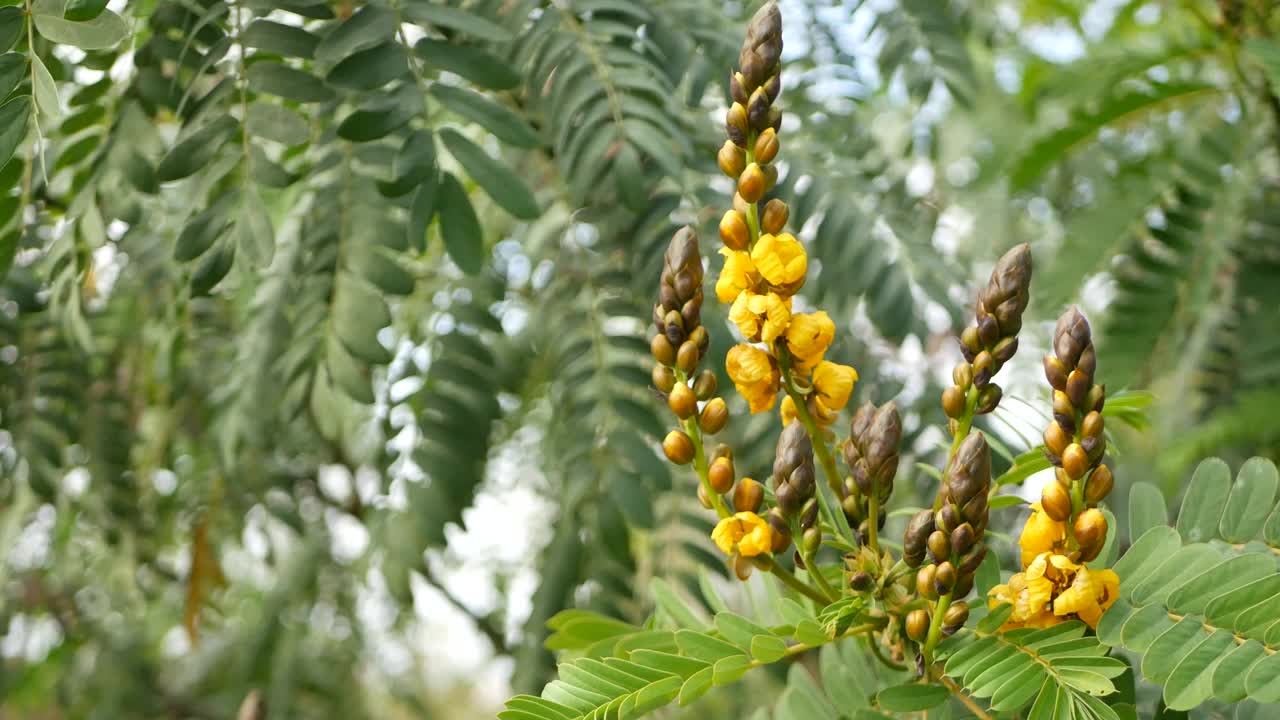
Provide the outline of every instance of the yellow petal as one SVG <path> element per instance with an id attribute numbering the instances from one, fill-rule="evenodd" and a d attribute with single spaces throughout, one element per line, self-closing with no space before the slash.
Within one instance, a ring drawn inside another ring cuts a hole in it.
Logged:
<path id="1" fill-rule="evenodd" d="M 823 361 L 818 364 L 813 373 L 813 379 L 814 387 L 825 407 L 835 413 L 847 405 L 851 392 L 858 377 L 856 370 L 849 366 Z"/>
<path id="2" fill-rule="evenodd" d="M 835 327 L 827 313 L 823 312 L 795 314 L 786 334 L 786 341 L 797 368 L 804 369 L 811 368 L 820 361 L 833 340 Z"/>
<path id="3" fill-rule="evenodd" d="M 777 235 L 765 234 L 761 236 L 751 251 L 751 258 L 761 276 L 770 284 L 778 287 L 795 285 L 803 281 L 807 268 L 807 256 L 803 246 L 792 234 L 785 233 Z"/>
<path id="4" fill-rule="evenodd" d="M 1043 510 L 1039 502 L 1030 505 L 1033 511 L 1024 526 L 1019 542 L 1021 549 L 1021 560 L 1024 568 L 1028 566 L 1039 554 L 1052 551 L 1060 543 L 1065 539 L 1065 524 L 1051 519 Z"/>
<path id="5" fill-rule="evenodd" d="M 748 253 L 741 251 L 735 251 L 723 248 L 719 251 L 726 257 L 725 264 L 716 283 L 716 291 L 718 299 L 722 302 L 731 303 L 744 291 L 754 288 L 759 277 Z"/>
<path id="6" fill-rule="evenodd" d="M 790 299 L 784 300 L 777 293 L 769 293 L 765 300 L 762 334 L 761 339 L 767 343 L 772 343 L 785 332 L 791 320 L 790 305 Z"/>
<path id="7" fill-rule="evenodd" d="M 771 357 L 761 349 L 745 344 L 739 344 L 729 350 L 726 356 L 726 370 L 731 379 L 736 383 L 754 383 L 766 380 L 774 373 Z"/>
<path id="8" fill-rule="evenodd" d="M 733 516 L 720 520 L 711 533 L 712 540 L 724 554 L 732 554 L 734 546 L 743 535 L 742 522 Z"/>

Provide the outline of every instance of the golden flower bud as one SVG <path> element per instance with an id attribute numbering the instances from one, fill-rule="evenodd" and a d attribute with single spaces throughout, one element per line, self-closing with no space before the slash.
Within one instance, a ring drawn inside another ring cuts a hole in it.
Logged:
<path id="1" fill-rule="evenodd" d="M 960 362 L 954 367 L 952 375 L 953 383 L 963 391 L 967 392 L 973 381 L 973 374 L 971 365 L 966 362 Z"/>
<path id="2" fill-rule="evenodd" d="M 693 389 L 698 400 L 705 401 L 710 399 L 715 394 L 718 382 L 715 373 L 709 369 L 705 369 L 699 373 L 693 384 Z"/>
<path id="3" fill-rule="evenodd" d="M 774 198 L 767 202 L 763 210 L 761 220 L 761 227 L 763 232 L 769 234 L 777 234 L 782 232 L 789 218 L 789 206 L 779 198 Z"/>
<path id="4" fill-rule="evenodd" d="M 673 413 L 682 420 L 692 416 L 697 410 L 697 400 L 692 390 L 683 382 L 677 382 L 673 387 L 668 396 L 668 404 Z"/>
<path id="5" fill-rule="evenodd" d="M 697 491 L 697 496 L 700 504 L 706 509 L 712 509 L 713 505 L 711 498 L 707 493 L 706 486 L 700 483 L 699 483 Z"/>
<path id="6" fill-rule="evenodd" d="M 1086 437 L 1100 437 L 1104 429 L 1104 421 L 1101 413 L 1094 411 L 1090 411 L 1085 417 L 1081 425 L 1082 434 Z"/>
<path id="7" fill-rule="evenodd" d="M 1082 554 L 1088 549 L 1100 549 L 1105 540 L 1107 529 L 1107 521 L 1101 510 L 1094 508 L 1089 508 L 1080 513 L 1075 520 L 1073 527 L 1073 533 L 1081 548 Z"/>
<path id="8" fill-rule="evenodd" d="M 1050 423 L 1046 429 L 1043 438 L 1047 449 L 1055 455 L 1061 456 L 1069 444 L 1071 444 L 1071 435 L 1066 431 L 1055 421 Z"/>
<path id="9" fill-rule="evenodd" d="M 997 384 L 991 383 L 981 388 L 978 394 L 977 403 L 975 407 L 975 413 L 980 415 L 987 414 L 995 410 L 1002 398 L 1002 388 Z"/>
<path id="10" fill-rule="evenodd" d="M 950 592 L 955 585 L 957 574 L 955 568 L 950 561 L 946 561 L 937 565 L 937 569 L 935 573 L 935 590 L 941 595 Z"/>
<path id="11" fill-rule="evenodd" d="M 1091 474 L 1085 487 L 1084 498 L 1089 504 L 1095 504 L 1103 500 L 1113 489 L 1114 483 L 1112 472 L 1106 465 L 1101 465 Z"/>
<path id="12" fill-rule="evenodd" d="M 761 166 L 751 162 L 739 177 L 738 186 L 738 192 L 747 203 L 754 204 L 758 202 L 766 191 L 767 177 Z"/>
<path id="13" fill-rule="evenodd" d="M 1069 489 L 1071 485 L 1071 480 L 1064 469 L 1060 467 L 1055 467 L 1055 480 L 1065 488 Z"/>
<path id="14" fill-rule="evenodd" d="M 1078 369 L 1071 371 L 1068 376 L 1065 388 L 1065 392 L 1075 407 L 1080 408 L 1086 408 L 1086 403 L 1091 384 L 1091 379 Z"/>
<path id="15" fill-rule="evenodd" d="M 763 502 L 764 496 L 764 488 L 760 483 L 749 477 L 743 477 L 737 484 L 733 493 L 733 503 L 735 512 L 758 512 Z"/>
<path id="16" fill-rule="evenodd" d="M 1053 390 L 1052 410 L 1055 415 L 1060 415 L 1073 418 L 1076 408 L 1074 407 L 1064 391 L 1058 390 Z"/>
<path id="17" fill-rule="evenodd" d="M 1065 391 L 1067 382 L 1067 370 L 1060 360 L 1051 355 L 1046 355 L 1043 362 L 1046 379 L 1055 390 Z"/>
<path id="18" fill-rule="evenodd" d="M 699 425 L 703 432 L 713 435 L 723 430 L 729 419 L 729 412 L 723 399 L 717 397 L 707 402 L 702 411 L 699 418 Z"/>
<path id="19" fill-rule="evenodd" d="M 652 369 L 652 381 L 654 386 L 662 392 L 669 393 L 675 385 L 676 380 L 675 375 L 672 369 L 665 365 L 655 363 Z"/>
<path id="20" fill-rule="evenodd" d="M 665 335 L 657 334 L 651 340 L 651 352 L 655 360 L 663 365 L 670 366 L 674 364 L 676 359 L 676 354 L 675 349 L 672 344 Z"/>
<path id="21" fill-rule="evenodd" d="M 966 403 L 966 396 L 964 391 L 958 386 L 949 386 L 943 392 L 941 398 L 941 403 L 945 413 L 948 417 L 956 419 L 960 418 L 964 414 Z"/>
<path id="22" fill-rule="evenodd" d="M 733 569 L 736 577 L 741 581 L 745 582 L 750 578 L 754 566 L 751 559 L 740 555 L 735 555 L 733 559 Z"/>
<path id="23" fill-rule="evenodd" d="M 969 326 L 964 329 L 961 334 L 960 339 L 961 346 L 966 355 L 966 359 L 972 360 L 978 352 L 982 350 L 982 344 L 976 326 Z"/>
<path id="24" fill-rule="evenodd" d="M 736 210 L 728 210 L 722 217 L 719 226 L 719 233 L 722 241 L 730 250 L 742 251 L 746 250 L 750 243 L 750 231 L 743 214 Z"/>
<path id="25" fill-rule="evenodd" d="M 924 565 L 918 570 L 916 578 L 916 589 L 918 594 L 922 597 L 929 600 L 935 600 L 938 596 L 934 585 L 936 569 L 935 565 Z"/>
<path id="26" fill-rule="evenodd" d="M 772 545 L 771 550 L 775 555 L 785 550 L 789 545 L 791 541 L 791 535 L 790 526 L 779 508 L 773 507 L 767 515 L 766 519 L 772 531 Z"/>
<path id="27" fill-rule="evenodd" d="M 771 128 L 766 128 L 757 138 L 754 147 L 754 158 L 757 163 L 770 163 L 775 157 L 779 149 L 779 142 L 775 131 Z"/>
<path id="28" fill-rule="evenodd" d="M 717 159 L 719 167 L 724 174 L 733 178 L 738 177 L 745 168 L 746 162 L 746 155 L 743 149 L 735 145 L 731 140 L 727 140 L 718 153 Z"/>
<path id="29" fill-rule="evenodd" d="M 1062 454 L 1063 468 L 1069 477 L 1074 481 L 1082 478 L 1089 466 L 1089 459 L 1084 449 L 1078 444 L 1073 442 L 1065 448 Z"/>
<path id="30" fill-rule="evenodd" d="M 713 462 L 708 470 L 708 479 L 713 490 L 719 494 L 727 493 L 733 486 L 735 475 L 734 467 L 732 461 L 726 458 L 719 458 Z"/>
<path id="31" fill-rule="evenodd" d="M 1042 492 L 1041 504 L 1044 511 L 1048 517 L 1057 522 L 1062 522 L 1069 518 L 1072 508 L 1071 499 L 1066 489 L 1057 482 L 1049 482 L 1044 485 Z"/>
<path id="32" fill-rule="evenodd" d="M 776 184 L 779 172 L 776 166 L 770 165 L 762 166 L 766 179 L 765 190 L 766 192 L 772 189 Z"/>
<path id="33" fill-rule="evenodd" d="M 672 430 L 664 439 L 662 445 L 665 454 L 670 461 L 679 465 L 687 464 L 693 460 L 694 454 L 694 447 L 692 441 L 687 434 L 680 430 Z"/>
<path id="34" fill-rule="evenodd" d="M 908 613 L 905 624 L 907 636 L 914 641 L 921 642 L 927 637 L 930 623 L 930 618 L 928 612 L 923 609 L 917 609 Z"/>
<path id="35" fill-rule="evenodd" d="M 726 113 L 726 133 L 731 141 L 740 147 L 745 148 L 747 139 L 748 121 L 746 108 L 740 103 L 735 102 Z"/>
<path id="36" fill-rule="evenodd" d="M 949 635 L 962 628 L 969 616 L 969 608 L 967 603 L 963 601 L 957 601 L 950 604 L 944 615 L 944 625 L 943 632 Z"/>
<path id="37" fill-rule="evenodd" d="M 749 204 L 744 200 L 740 194 L 735 191 L 732 201 L 732 209 L 740 213 L 743 217 L 745 223 L 745 218 L 750 210 Z"/>
<path id="38" fill-rule="evenodd" d="M 981 386 L 986 384 L 991 378 L 995 371 L 995 361 L 993 356 L 986 350 L 981 350 L 976 356 L 973 362 L 974 383 Z"/>
<path id="39" fill-rule="evenodd" d="M 810 555 L 816 552 L 821 542 L 822 534 L 820 529 L 816 526 L 810 526 L 804 532 L 802 538 L 802 542 L 806 555 Z"/>
<path id="40" fill-rule="evenodd" d="M 942 530 L 935 530 L 929 537 L 927 541 L 927 549 L 932 559 L 936 562 L 944 561 L 949 559 L 951 554 L 950 540 L 947 533 Z"/>
<path id="41" fill-rule="evenodd" d="M 680 345 L 677 352 L 676 363 L 677 367 L 687 374 L 692 374 L 697 367 L 700 357 L 700 352 L 696 342 L 691 340 L 687 340 Z"/>
<path id="42" fill-rule="evenodd" d="M 733 458 L 733 452 L 730 446 L 721 442 L 715 447 L 710 455 L 710 459 L 713 461 L 724 456 L 732 460 Z"/>
<path id="43" fill-rule="evenodd" d="M 1102 412 L 1105 402 L 1105 385 L 1094 385 L 1090 390 L 1086 398 L 1084 408 L 1090 410 Z"/>

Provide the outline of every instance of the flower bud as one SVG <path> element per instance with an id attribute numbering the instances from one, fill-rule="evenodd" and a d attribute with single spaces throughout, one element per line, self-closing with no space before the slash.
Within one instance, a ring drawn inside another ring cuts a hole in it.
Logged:
<path id="1" fill-rule="evenodd" d="M 956 365 L 953 370 L 952 377 L 954 384 L 962 391 L 967 392 L 973 381 L 973 377 L 972 366 L 967 362 L 956 363 Z"/>
<path id="2" fill-rule="evenodd" d="M 1061 456 L 1069 444 L 1071 444 L 1071 435 L 1066 431 L 1056 421 L 1050 423 L 1046 429 L 1043 437 L 1046 448 L 1055 455 Z"/>
<path id="3" fill-rule="evenodd" d="M 768 128 L 769 114 L 771 103 L 768 95 L 763 87 L 757 87 L 750 96 L 747 105 L 748 122 L 751 130 L 760 131 Z"/>
<path id="4" fill-rule="evenodd" d="M 699 502 L 704 509 L 711 509 L 713 506 L 713 502 L 711 498 L 707 493 L 706 486 L 700 483 L 698 484 L 697 495 Z"/>
<path id="5" fill-rule="evenodd" d="M 1095 438 L 1099 437 L 1103 434 L 1104 428 L 1104 421 L 1101 413 L 1094 411 L 1090 411 L 1085 417 L 1081 425 L 1082 434 L 1086 437 Z"/>
<path id="6" fill-rule="evenodd" d="M 939 595 L 948 594 L 955 586 L 957 575 L 955 568 L 948 560 L 938 564 L 934 579 L 935 583 L 935 589 Z"/>
<path id="7" fill-rule="evenodd" d="M 753 561 L 749 558 L 739 555 L 735 555 L 733 559 L 733 569 L 736 577 L 741 581 L 745 582 L 750 578 L 753 568 Z"/>
<path id="8" fill-rule="evenodd" d="M 950 542 L 948 538 L 948 534 L 942 530 L 936 530 L 928 537 L 927 546 L 930 557 L 935 562 L 940 562 L 950 559 L 951 553 Z"/>
<path id="9" fill-rule="evenodd" d="M 779 508 L 775 507 L 770 509 L 766 519 L 772 531 L 772 553 L 777 554 L 782 552 L 790 545 L 791 539 L 791 530 L 784 516 Z"/>
<path id="10" fill-rule="evenodd" d="M 982 346 L 976 326 L 969 326 L 960 334 L 960 344 L 961 350 L 967 362 L 972 363 L 978 352 L 982 351 Z"/>
<path id="11" fill-rule="evenodd" d="M 1087 503 L 1094 504 L 1100 502 L 1110 493 L 1114 485 L 1112 471 L 1105 465 L 1101 465 L 1091 474 L 1085 487 L 1084 496 Z"/>
<path id="12" fill-rule="evenodd" d="M 1081 548 L 1082 555 L 1086 549 L 1096 548 L 1100 549 L 1105 539 L 1107 531 L 1107 522 L 1104 514 L 1098 508 L 1089 508 L 1080 513 L 1075 520 L 1073 527 L 1073 533 Z"/>
<path id="13" fill-rule="evenodd" d="M 988 351 L 984 350 L 976 355 L 973 363 L 974 383 L 980 387 L 985 385 L 989 382 L 995 371 L 995 362 L 993 357 Z"/>
<path id="14" fill-rule="evenodd" d="M 979 339 L 984 347 L 990 348 L 996 344 L 1000 338 L 1000 329 L 994 317 L 983 312 L 981 306 L 979 306 L 979 312 L 976 323 Z"/>
<path id="15" fill-rule="evenodd" d="M 751 162 L 739 177 L 738 186 L 738 192 L 747 203 L 754 204 L 760 200 L 766 190 L 767 177 L 761 166 Z"/>
<path id="16" fill-rule="evenodd" d="M 681 370 L 687 374 L 692 374 L 697 367 L 700 357 L 700 353 L 696 343 L 690 340 L 681 343 L 677 352 L 676 364 Z"/>
<path id="17" fill-rule="evenodd" d="M 711 461 L 724 457 L 733 460 L 733 452 L 730 446 L 720 442 L 713 450 L 710 456 Z"/>
<path id="18" fill-rule="evenodd" d="M 1094 385 L 1090 390 L 1086 398 L 1084 408 L 1102 413 L 1105 401 L 1105 385 Z"/>
<path id="19" fill-rule="evenodd" d="M 676 352 L 674 347 L 665 335 L 658 334 L 651 339 L 651 353 L 655 360 L 663 365 L 670 366 L 674 364 L 676 359 Z"/>
<path id="20" fill-rule="evenodd" d="M 944 389 L 941 399 L 942 406 L 946 415 L 951 418 L 957 419 L 963 416 L 966 406 L 966 399 L 965 392 L 958 386 L 953 385 Z"/>
<path id="21" fill-rule="evenodd" d="M 924 559 L 928 538 L 935 528 L 935 520 L 932 510 L 925 509 L 918 512 L 911 518 L 904 534 L 903 549 L 903 559 L 910 567 L 918 567 Z"/>
<path id="22" fill-rule="evenodd" d="M 934 585 L 935 581 L 936 566 L 931 564 L 924 565 L 917 571 L 916 580 L 916 591 L 922 597 L 929 600 L 935 600 L 938 596 Z"/>
<path id="23" fill-rule="evenodd" d="M 673 413 L 682 420 L 692 416 L 697 410 L 697 400 L 692 390 L 684 382 L 678 382 L 672 389 L 668 396 L 668 404 Z"/>
<path id="24" fill-rule="evenodd" d="M 719 167 L 724 174 L 733 178 L 737 178 L 745 168 L 746 162 L 746 155 L 743 149 L 727 139 L 718 153 L 717 159 Z"/>
<path id="25" fill-rule="evenodd" d="M 729 86 L 732 99 L 736 102 L 745 106 L 748 101 L 748 96 L 746 90 L 746 80 L 740 72 L 731 72 Z"/>
<path id="26" fill-rule="evenodd" d="M 698 400 L 705 401 L 713 397 L 716 391 L 718 382 L 715 373 L 709 369 L 704 369 L 697 377 L 694 382 L 693 387 L 694 392 Z"/>
<path id="27" fill-rule="evenodd" d="M 1072 508 L 1072 503 L 1066 489 L 1060 484 L 1056 482 L 1050 482 L 1045 484 L 1042 491 L 1041 505 L 1047 516 L 1056 522 L 1063 522 L 1069 518 Z"/>
<path id="28" fill-rule="evenodd" d="M 803 534 L 802 541 L 806 555 L 811 555 L 816 552 L 821 542 L 822 535 L 820 529 L 816 526 L 811 526 L 806 529 Z"/>
<path id="29" fill-rule="evenodd" d="M 746 148 L 748 125 L 747 109 L 743 104 L 735 102 L 726 113 L 725 127 L 728 138 L 736 145 L 742 148 Z"/>
<path id="30" fill-rule="evenodd" d="M 675 385 L 676 380 L 674 372 L 670 367 L 660 364 L 655 364 L 652 369 L 651 378 L 654 386 L 660 391 L 665 393 L 669 393 Z"/>
<path id="31" fill-rule="evenodd" d="M 726 458 L 720 458 L 712 462 L 708 470 L 708 480 L 713 490 L 718 494 L 722 495 L 732 489 L 735 478 L 734 467 L 732 461 Z"/>
<path id="32" fill-rule="evenodd" d="M 749 477 L 743 477 L 738 483 L 734 490 L 732 498 L 735 512 L 758 512 L 763 502 L 764 496 L 764 486 Z"/>
<path id="33" fill-rule="evenodd" d="M 917 609 L 908 613 L 905 623 L 907 636 L 912 640 L 918 643 L 924 641 L 928 634 L 930 622 L 930 618 L 928 612 L 923 609 Z"/>
<path id="34" fill-rule="evenodd" d="M 859 592 L 865 592 L 873 587 L 873 580 L 870 574 L 864 571 L 856 571 L 850 575 L 849 585 L 852 590 Z"/>
<path id="35" fill-rule="evenodd" d="M 951 532 L 950 539 L 951 550 L 954 555 L 958 556 L 962 556 L 972 548 L 976 540 L 974 529 L 970 523 L 967 522 L 962 524 Z"/>
<path id="36" fill-rule="evenodd" d="M 704 433 L 713 435 L 723 430 L 730 417 L 725 401 L 721 398 L 714 398 L 706 403 L 699 417 L 699 426 Z"/>
<path id="37" fill-rule="evenodd" d="M 1072 418 L 1072 424 L 1074 424 L 1074 417 L 1076 409 L 1064 391 L 1058 390 L 1053 390 L 1052 410 L 1054 417 L 1061 417 Z"/>
<path id="38" fill-rule="evenodd" d="M 750 241 L 750 231 L 743 214 L 736 210 L 728 210 L 722 217 L 719 226 L 720 237 L 725 246 L 732 250 L 743 251 L 749 247 Z"/>
<path id="39" fill-rule="evenodd" d="M 1078 408 L 1082 408 L 1086 407 L 1086 402 L 1089 390 L 1091 386 L 1091 379 L 1078 369 L 1071 371 L 1068 375 L 1065 391 L 1074 406 Z"/>
<path id="40" fill-rule="evenodd" d="M 777 234 L 782 232 L 789 218 L 789 206 L 779 198 L 773 198 L 765 204 L 761 218 L 761 227 L 763 232 L 767 234 Z"/>
<path id="41" fill-rule="evenodd" d="M 800 521 L 800 526 L 804 528 L 809 528 L 815 526 L 819 511 L 819 506 L 816 497 L 812 497 L 802 506 Z"/>
<path id="42" fill-rule="evenodd" d="M 1072 481 L 1064 469 L 1060 467 L 1055 467 L 1055 480 L 1066 489 L 1069 489 Z"/>
<path id="43" fill-rule="evenodd" d="M 1061 361 L 1051 355 L 1046 355 L 1044 359 L 1044 370 L 1046 378 L 1050 385 L 1056 390 L 1065 391 L 1068 377 L 1067 370 Z"/>
<path id="44" fill-rule="evenodd" d="M 1002 398 L 1002 389 L 998 384 L 990 383 L 980 389 L 977 404 L 975 410 L 976 414 L 980 415 L 987 414 L 995 410 Z"/>
<path id="45" fill-rule="evenodd" d="M 992 354 L 999 365 L 1008 362 L 1014 355 L 1018 348 L 1018 339 L 1015 335 L 1014 337 L 1006 337 L 998 341 L 992 349 Z"/>
<path id="46" fill-rule="evenodd" d="M 967 603 L 963 601 L 957 601 L 950 604 L 944 616 L 942 632 L 946 635 L 951 635 L 963 627 L 969 616 L 969 608 Z"/>
<path id="47" fill-rule="evenodd" d="M 756 140 L 754 147 L 754 158 L 756 162 L 766 164 L 772 162 L 776 155 L 779 149 L 779 143 L 776 132 L 771 128 L 762 131 Z"/>
<path id="48" fill-rule="evenodd" d="M 1081 478 L 1087 470 L 1089 466 L 1089 459 L 1086 452 L 1079 444 L 1072 443 L 1063 450 L 1062 456 L 1063 468 L 1067 474 L 1073 481 Z"/>
<path id="49" fill-rule="evenodd" d="M 671 430 L 664 439 L 662 445 L 665 454 L 670 461 L 678 465 L 684 465 L 692 461 L 694 456 L 694 447 L 692 441 L 687 434 L 680 430 Z"/>

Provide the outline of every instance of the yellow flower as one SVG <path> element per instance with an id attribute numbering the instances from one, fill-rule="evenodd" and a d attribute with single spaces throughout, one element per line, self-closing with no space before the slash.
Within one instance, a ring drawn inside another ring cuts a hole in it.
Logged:
<path id="1" fill-rule="evenodd" d="M 827 361 L 821 361 L 813 371 L 813 385 L 820 414 L 829 414 L 833 416 L 847 405 L 855 382 L 859 378 L 854 367 L 834 363 Z"/>
<path id="2" fill-rule="evenodd" d="M 1076 573 L 1071 586 L 1061 593 L 1054 602 L 1054 614 L 1060 616 L 1068 615 L 1073 613 L 1090 626 L 1095 628 L 1103 612 L 1115 602 L 1118 596 L 1119 579 L 1117 574 L 1109 569 L 1091 570 L 1086 567 L 1080 567 Z"/>
<path id="3" fill-rule="evenodd" d="M 796 406 L 790 395 L 784 396 L 780 405 L 780 416 L 783 427 L 789 426 L 791 422 L 797 419 L 797 413 Z"/>
<path id="4" fill-rule="evenodd" d="M 760 274 L 770 285 L 789 293 L 793 293 L 803 285 L 807 268 L 807 256 L 803 245 L 789 232 L 776 235 L 768 234 L 761 235 L 751 251 L 751 258 Z"/>
<path id="5" fill-rule="evenodd" d="M 780 386 L 780 375 L 772 357 L 764 351 L 749 345 L 739 344 L 729 350 L 726 356 L 726 370 L 739 392 L 749 403 L 752 414 L 772 408 Z"/>
<path id="6" fill-rule="evenodd" d="M 760 278 L 748 253 L 743 251 L 734 251 L 727 248 L 721 248 L 720 253 L 725 256 L 725 263 L 716 284 L 716 292 L 720 302 L 731 303 L 744 291 L 754 289 L 759 282 Z"/>
<path id="7" fill-rule="evenodd" d="M 728 555 L 736 552 L 745 557 L 752 557 L 770 552 L 772 541 L 772 529 L 765 520 L 753 512 L 739 512 L 732 516 L 722 519 L 713 530 L 711 536 L 716 545 Z"/>
<path id="8" fill-rule="evenodd" d="M 834 324 L 826 312 L 817 312 L 794 315 L 786 333 L 787 346 L 795 362 L 795 366 L 798 370 L 807 371 L 819 363 L 832 342 L 835 329 Z"/>
<path id="9" fill-rule="evenodd" d="M 738 295 L 729 311 L 729 319 L 736 324 L 747 339 L 752 342 L 762 341 L 770 344 L 784 333 L 791 319 L 791 299 L 782 297 L 776 293 L 759 294 L 746 289 Z"/>
<path id="10" fill-rule="evenodd" d="M 1022 565 L 1025 569 L 1039 554 L 1056 550 L 1065 539 L 1066 535 L 1065 523 L 1055 521 L 1044 512 L 1040 502 L 1031 503 L 1032 512 L 1023 529 L 1019 542 L 1021 549 L 1021 559 Z"/>

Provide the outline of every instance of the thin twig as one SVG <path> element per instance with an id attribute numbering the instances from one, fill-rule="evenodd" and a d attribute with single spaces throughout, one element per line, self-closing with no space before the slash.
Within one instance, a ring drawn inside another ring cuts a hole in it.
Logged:
<path id="1" fill-rule="evenodd" d="M 942 683 L 946 687 L 981 720 L 992 720 L 991 715 L 980 707 L 972 698 L 965 694 L 961 688 L 952 680 L 943 674 L 940 679 Z"/>

